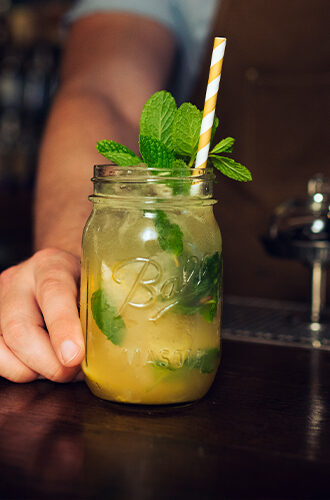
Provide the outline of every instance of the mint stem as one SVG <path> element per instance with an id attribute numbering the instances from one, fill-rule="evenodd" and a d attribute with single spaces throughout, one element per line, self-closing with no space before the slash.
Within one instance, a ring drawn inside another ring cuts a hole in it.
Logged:
<path id="1" fill-rule="evenodd" d="M 190 160 L 188 164 L 188 167 L 193 167 L 193 165 L 195 161 L 196 155 L 193 155 Z"/>

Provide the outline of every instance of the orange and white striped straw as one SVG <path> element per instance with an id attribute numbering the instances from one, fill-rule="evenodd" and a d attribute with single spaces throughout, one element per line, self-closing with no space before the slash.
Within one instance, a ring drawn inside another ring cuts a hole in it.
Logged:
<path id="1" fill-rule="evenodd" d="M 221 74 L 223 60 L 226 43 L 226 38 L 215 37 L 212 55 L 207 88 L 206 92 L 204 109 L 197 154 L 195 164 L 195 168 L 206 168 L 212 129 L 214 120 L 215 110 Z"/>

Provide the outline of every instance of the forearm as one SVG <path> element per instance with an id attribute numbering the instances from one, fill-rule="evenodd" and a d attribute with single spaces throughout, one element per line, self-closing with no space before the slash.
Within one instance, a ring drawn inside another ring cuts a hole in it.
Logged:
<path id="1" fill-rule="evenodd" d="M 74 96 L 64 93 L 59 95 L 48 125 L 40 154 L 40 160 L 39 173 L 36 190 L 35 213 L 35 243 L 36 249 L 54 247 L 65 249 L 79 256 L 82 230 L 91 208 L 88 197 L 92 190 L 90 179 L 93 173 L 93 164 L 107 161 L 96 152 L 96 142 L 106 137 L 128 145 L 135 150 L 137 145 L 138 124 L 127 123 L 123 117 L 116 113 L 102 97 L 95 94 L 82 93 Z"/>
<path id="2" fill-rule="evenodd" d="M 71 38 L 64 64 L 62 85 L 54 105 L 46 130 L 40 154 L 35 206 L 35 248 L 57 247 L 79 255 L 82 230 L 91 208 L 88 197 L 92 190 L 91 179 L 93 164 L 106 162 L 96 151 L 96 141 L 107 138 L 120 142 L 134 150 L 138 149 L 138 134 L 139 116 L 144 102 L 151 94 L 165 85 L 174 51 L 174 44 L 170 34 L 163 28 L 150 21 L 137 20 L 132 16 L 115 15 L 110 17 L 96 17 L 90 21 L 83 21 Z M 102 30 L 107 34 L 100 43 L 94 35 Z M 157 37 L 160 41 L 160 47 L 153 46 L 149 41 Z M 79 65 L 76 56 L 80 52 Z M 84 39 L 89 41 L 84 47 Z"/>

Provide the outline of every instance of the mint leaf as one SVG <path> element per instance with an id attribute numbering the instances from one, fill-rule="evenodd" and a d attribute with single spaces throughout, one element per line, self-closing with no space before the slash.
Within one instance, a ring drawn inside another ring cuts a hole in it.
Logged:
<path id="1" fill-rule="evenodd" d="M 115 345 L 121 345 L 125 331 L 125 324 L 122 318 L 118 313 L 116 307 L 110 305 L 109 300 L 105 292 L 101 288 L 92 294 L 91 303 L 92 314 L 96 324 L 103 334 Z"/>
<path id="2" fill-rule="evenodd" d="M 142 162 L 141 158 L 128 148 L 114 141 L 110 140 L 102 140 L 97 142 L 97 151 L 101 154 L 106 158 L 119 166 L 129 166 L 136 165 Z"/>
<path id="3" fill-rule="evenodd" d="M 140 119 L 140 135 L 151 137 L 160 141 L 171 148 L 172 127 L 177 108 L 173 97 L 168 91 L 160 91 L 152 95 L 145 104 Z"/>
<path id="4" fill-rule="evenodd" d="M 203 264 L 202 268 L 200 273 L 194 273 L 189 276 L 189 280 L 183 283 L 182 290 L 179 301 L 171 310 L 177 314 L 190 315 L 201 314 L 207 322 L 212 322 L 217 310 L 220 293 L 220 289 L 222 278 L 222 256 L 216 251 L 214 254 L 205 258 Z"/>
<path id="5" fill-rule="evenodd" d="M 219 124 L 219 120 L 217 116 L 215 114 L 214 119 L 211 135 L 211 139 L 210 144 L 212 144 L 215 134 Z"/>
<path id="6" fill-rule="evenodd" d="M 225 152 L 230 153 L 233 151 L 233 147 L 235 142 L 235 139 L 231 137 L 226 137 L 228 138 L 223 139 L 214 147 L 210 153 L 211 154 L 221 153 Z"/>
<path id="7" fill-rule="evenodd" d="M 218 298 L 213 297 L 204 307 L 202 307 L 200 311 L 202 316 L 207 322 L 211 323 L 216 313 L 217 307 Z"/>
<path id="8" fill-rule="evenodd" d="M 217 368 L 220 356 L 220 352 L 218 348 L 210 348 L 203 351 L 198 351 L 196 357 L 189 357 L 185 359 L 184 367 L 187 363 L 187 367 L 193 369 L 198 369 L 202 373 L 211 373 Z"/>
<path id="9" fill-rule="evenodd" d="M 149 168 L 171 168 L 174 160 L 174 156 L 171 150 L 164 144 L 157 139 L 148 136 L 140 135 L 139 139 L 139 143 L 140 151 L 142 158 Z"/>
<path id="10" fill-rule="evenodd" d="M 183 156 L 187 156 L 190 158 L 195 157 L 197 150 L 199 138 L 202 119 L 202 112 L 198 110 L 198 108 L 190 103 L 183 103 L 176 112 L 173 124 L 172 141 L 173 148 L 176 153 Z"/>
<path id="11" fill-rule="evenodd" d="M 165 251 L 169 253 L 177 256 L 181 254 L 183 250 L 183 234 L 179 226 L 175 223 L 171 223 L 167 215 L 161 210 L 156 210 L 155 215 L 154 224 L 158 234 L 158 241 L 161 248 Z"/>
<path id="12" fill-rule="evenodd" d="M 191 185 L 189 181 L 185 180 L 184 177 L 188 177 L 192 171 L 188 166 L 183 160 L 178 159 L 174 160 L 171 171 L 173 177 L 180 178 L 182 177 L 184 179 L 177 179 L 174 181 L 168 181 L 169 186 L 171 186 L 173 191 L 173 195 L 181 195 L 179 194 L 187 195 L 189 194 Z"/>
<path id="13" fill-rule="evenodd" d="M 165 380 L 169 380 L 175 377 L 190 373 L 187 371 L 195 369 L 204 374 L 212 373 L 217 367 L 220 359 L 220 350 L 215 347 L 202 350 L 198 350 L 195 355 L 188 355 L 185 360 L 182 366 L 177 366 L 161 360 L 154 360 L 147 362 L 155 369 L 161 371 L 165 374 L 167 371 L 168 375 Z"/>
<path id="14" fill-rule="evenodd" d="M 221 173 L 232 179 L 239 181 L 247 182 L 253 180 L 250 171 L 244 166 L 237 162 L 231 158 L 211 154 L 209 157 L 210 161 L 213 163 L 214 167 L 218 169 Z"/>

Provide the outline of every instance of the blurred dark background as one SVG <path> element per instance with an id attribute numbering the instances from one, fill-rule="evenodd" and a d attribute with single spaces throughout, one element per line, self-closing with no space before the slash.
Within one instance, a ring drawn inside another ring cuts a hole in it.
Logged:
<path id="1" fill-rule="evenodd" d="M 60 21 L 72 2 L 61 0 L 19 1 L 8 0 L 0 0 L 0 181 L 0 270 L 12 265 L 29 256 L 31 252 L 32 228 L 32 203 L 34 178 L 38 146 L 49 106 L 57 84 L 58 72 L 62 41 Z"/>
<path id="2" fill-rule="evenodd" d="M 248 166 L 253 175 L 253 183 L 238 183 L 222 177 L 216 186 L 216 198 L 220 201 L 214 209 L 223 234 L 225 292 L 238 295 L 308 301 L 310 294 L 310 270 L 297 261 L 268 256 L 261 242 L 261 237 L 267 231 L 271 214 L 278 205 L 286 200 L 307 197 L 307 180 L 320 171 L 330 179 L 330 146 L 329 135 L 330 113 L 330 5 L 328 0 L 222 0 L 214 26 L 214 34 L 228 37 L 221 80 L 217 111 L 220 121 L 218 137 L 232 136 L 236 138 L 235 159 Z M 194 101 L 202 107 L 210 56 L 206 55 L 200 81 L 196 89 Z M 327 278 L 327 302 L 330 303 L 330 269 Z M 326 224 L 330 236 L 330 219 Z"/>
<path id="3" fill-rule="evenodd" d="M 229 294 L 307 301 L 309 297 L 309 271 L 298 262 L 274 258 L 266 254 L 260 239 L 267 229 L 271 213 L 277 205 L 287 199 L 306 196 L 307 180 L 319 171 L 330 177 L 329 158 L 329 117 L 330 75 L 329 56 L 330 50 L 328 33 L 330 9 L 328 0 L 278 0 L 274 2 L 263 0 L 222 0 L 214 26 L 213 34 L 228 38 L 217 112 L 220 119 L 218 138 L 230 135 L 237 139 L 235 157 L 252 171 L 254 179 L 251 184 L 241 184 L 222 178 L 216 186 L 216 197 L 220 200 L 215 210 L 224 237 L 225 289 Z M 33 185 L 38 147 L 46 115 L 56 88 L 63 40 L 61 33 L 61 18 L 74 2 L 66 0 L 20 1 L 0 0 L 0 266 L 1 270 L 29 256 L 31 252 L 31 233 Z M 203 108 L 212 41 L 211 36 L 200 77 L 191 100 Z M 329 302 L 330 281 L 328 276 L 327 286 Z"/>

